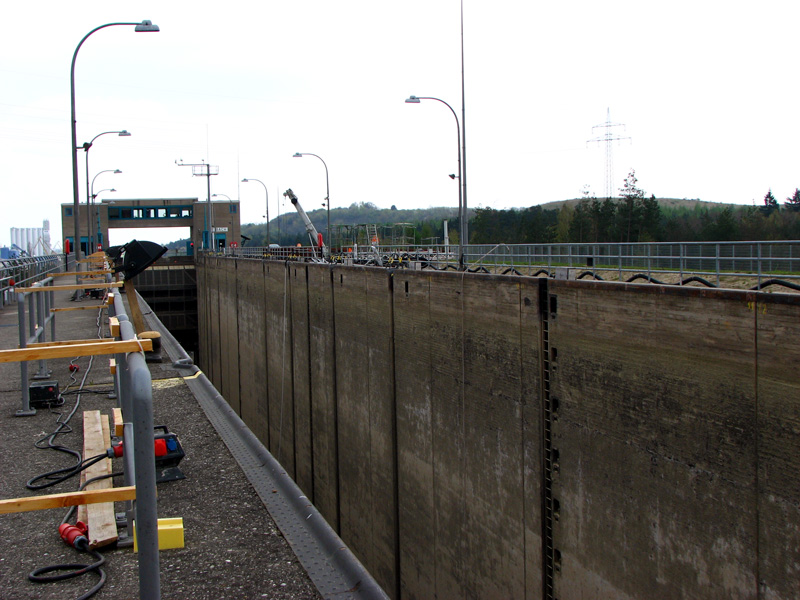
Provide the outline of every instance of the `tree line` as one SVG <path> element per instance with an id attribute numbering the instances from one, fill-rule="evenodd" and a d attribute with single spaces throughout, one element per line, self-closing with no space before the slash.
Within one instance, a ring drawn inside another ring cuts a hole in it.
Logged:
<path id="1" fill-rule="evenodd" d="M 800 188 L 783 201 L 778 201 L 771 188 L 760 203 L 751 205 L 728 205 L 698 201 L 659 201 L 654 194 L 647 195 L 640 185 L 632 169 L 619 190 L 619 197 L 598 199 L 585 192 L 581 199 L 564 202 L 559 208 L 533 207 L 500 210 L 489 208 L 470 209 L 469 221 L 470 243 L 481 244 L 508 243 L 613 243 L 774 240 L 800 239 Z M 415 244 L 444 244 L 444 222 L 447 221 L 449 242 L 454 245 L 460 241 L 459 221 L 456 209 L 439 207 L 423 209 L 383 209 L 370 202 L 360 202 L 347 207 L 331 208 L 331 228 L 344 224 L 378 224 L 407 223 L 413 225 Z M 293 210 L 271 220 L 270 242 L 285 246 L 309 243 L 303 223 Z M 267 246 L 266 223 L 242 224 L 245 246 Z M 308 215 L 321 233 L 327 226 L 327 209 L 309 210 Z"/>
<path id="2" fill-rule="evenodd" d="M 560 208 L 548 209 L 537 207 L 522 209 L 498 210 L 487 208 L 477 208 L 470 222 L 470 243 L 623 243 L 693 241 L 727 241 L 800 239 L 800 188 L 780 204 L 770 189 L 760 206 L 717 205 L 699 202 L 688 202 L 674 206 L 661 205 L 654 195 L 647 196 L 639 186 L 635 171 L 631 170 L 620 190 L 620 197 L 599 199 L 587 195 L 575 202 L 564 203 Z"/>

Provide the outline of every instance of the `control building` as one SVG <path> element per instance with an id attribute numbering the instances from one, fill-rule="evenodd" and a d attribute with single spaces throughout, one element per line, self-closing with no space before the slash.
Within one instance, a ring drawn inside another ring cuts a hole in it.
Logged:
<path id="1" fill-rule="evenodd" d="M 193 255 L 194 249 L 219 249 L 238 245 L 241 239 L 239 209 L 239 201 L 200 201 L 196 198 L 174 198 L 170 199 L 158 199 L 104 200 L 91 206 L 88 211 L 85 203 L 79 206 L 78 216 L 81 253 L 85 255 L 108 246 L 108 230 L 113 229 L 161 227 L 189 227 L 190 233 L 185 253 Z M 74 204 L 61 204 L 62 229 L 64 240 L 69 242 L 70 248 L 74 247 Z"/>

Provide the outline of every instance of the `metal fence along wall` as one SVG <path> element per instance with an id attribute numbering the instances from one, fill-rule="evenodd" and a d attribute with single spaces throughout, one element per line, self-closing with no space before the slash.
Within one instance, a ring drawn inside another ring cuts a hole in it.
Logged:
<path id="1" fill-rule="evenodd" d="M 760 284 L 763 278 L 769 277 L 795 281 L 800 280 L 800 241 L 755 241 L 751 242 L 699 242 L 559 244 L 471 244 L 462 247 L 465 268 L 473 272 L 479 270 L 501 274 L 512 268 L 524 275 L 536 275 L 538 270 L 565 267 L 601 272 L 618 271 L 620 281 L 633 273 L 694 274 L 713 278 L 719 287 L 722 278 L 743 276 L 752 277 Z M 377 245 L 334 250 L 332 260 L 339 263 L 371 264 L 389 267 L 411 267 L 417 265 L 423 268 L 459 270 L 458 245 L 411 245 L 399 246 Z M 224 255 L 277 260 L 306 260 L 312 256 L 310 248 L 226 248 Z"/>
<path id="2" fill-rule="evenodd" d="M 800 360 L 800 295 L 776 294 L 434 271 L 394 270 L 203 256 L 198 259 L 198 296 L 202 368 L 231 405 L 291 475 L 385 590 L 395 598 L 509 598 L 794 597 L 800 553 L 800 485 L 800 385 L 793 373 Z"/>

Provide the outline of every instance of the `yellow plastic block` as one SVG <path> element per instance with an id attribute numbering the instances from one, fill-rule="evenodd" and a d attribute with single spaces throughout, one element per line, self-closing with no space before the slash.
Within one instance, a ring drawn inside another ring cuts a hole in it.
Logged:
<path id="1" fill-rule="evenodd" d="M 184 529 L 182 516 L 177 518 L 162 518 L 157 520 L 159 550 L 171 549 L 184 547 Z M 135 520 L 133 525 L 134 547 L 134 552 L 138 552 Z"/>

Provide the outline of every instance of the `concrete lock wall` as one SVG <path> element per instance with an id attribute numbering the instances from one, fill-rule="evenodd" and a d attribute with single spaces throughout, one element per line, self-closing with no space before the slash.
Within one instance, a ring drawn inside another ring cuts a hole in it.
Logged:
<path id="1" fill-rule="evenodd" d="M 794 371 L 800 362 L 800 296 L 438 272 L 424 272 L 210 257 L 198 258 L 198 301 L 202 368 L 390 595 L 397 598 L 795 598 L 800 572 L 800 385 Z"/>

